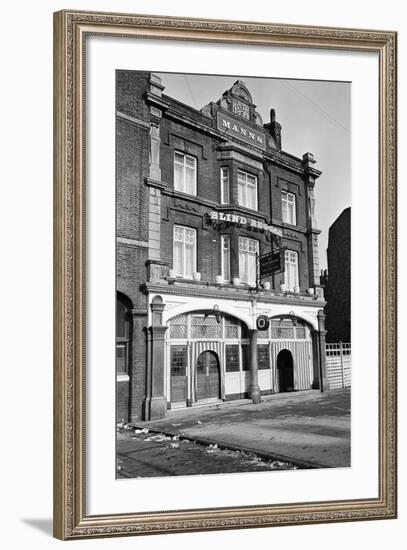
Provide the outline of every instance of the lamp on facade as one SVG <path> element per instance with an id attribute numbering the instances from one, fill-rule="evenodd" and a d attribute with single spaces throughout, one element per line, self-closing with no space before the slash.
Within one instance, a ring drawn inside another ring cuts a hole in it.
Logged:
<path id="1" fill-rule="evenodd" d="M 282 324 L 284 320 L 284 319 L 288 318 L 291 319 L 293 326 L 296 327 L 297 325 L 297 319 L 295 313 L 296 312 L 291 311 L 286 315 L 284 315 L 280 317 L 280 323 L 279 321 L 280 328 Z"/>
<path id="2" fill-rule="evenodd" d="M 294 327 L 298 326 L 297 325 L 297 319 L 294 312 L 292 311 L 290 311 L 289 314 L 288 314 L 291 319 L 292 322 Z"/>
<path id="3" fill-rule="evenodd" d="M 204 319 L 211 315 L 214 315 L 217 323 L 219 324 L 220 322 L 221 317 L 219 305 L 215 304 L 212 309 L 209 313 L 205 313 Z"/>

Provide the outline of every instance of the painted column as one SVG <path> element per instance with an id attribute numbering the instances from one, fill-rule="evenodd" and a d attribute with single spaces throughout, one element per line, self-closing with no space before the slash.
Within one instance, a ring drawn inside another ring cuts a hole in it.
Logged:
<path id="1" fill-rule="evenodd" d="M 313 376 L 312 389 L 321 389 L 320 378 L 320 370 L 319 366 L 320 362 L 319 345 L 319 337 L 318 330 L 313 329 L 311 332 L 312 342 L 312 349 L 313 371 Z"/>
<path id="2" fill-rule="evenodd" d="M 250 377 L 249 396 L 255 404 L 260 403 L 261 399 L 260 394 L 260 388 L 258 382 L 258 371 L 257 348 L 257 330 L 249 330 L 250 340 Z"/>
<path id="3" fill-rule="evenodd" d="M 312 385 L 313 389 L 318 389 L 322 392 L 330 390 L 326 372 L 326 340 L 325 319 L 325 315 L 321 309 L 318 313 L 318 330 L 312 330 L 313 363 L 314 380 Z"/>
<path id="4" fill-rule="evenodd" d="M 145 327 L 144 329 L 146 341 L 147 354 L 146 361 L 146 386 L 145 384 L 146 391 L 144 400 L 143 405 L 143 420 L 150 420 L 150 413 L 151 391 L 151 333 L 149 327 Z"/>
<path id="5" fill-rule="evenodd" d="M 318 313 L 319 341 L 320 365 L 320 369 L 321 391 L 329 391 L 329 386 L 326 370 L 326 340 L 325 319 L 326 317 L 322 310 L 319 310 Z"/>
<path id="6" fill-rule="evenodd" d="M 146 412 L 146 420 L 152 420 L 162 418 L 166 415 L 167 403 L 164 393 L 165 379 L 165 334 L 167 327 L 162 325 L 162 315 L 165 305 L 160 296 L 155 296 L 151 304 L 152 318 L 152 326 L 148 328 L 150 342 L 148 366 L 150 371 L 147 377 L 148 383 L 145 412 Z"/>

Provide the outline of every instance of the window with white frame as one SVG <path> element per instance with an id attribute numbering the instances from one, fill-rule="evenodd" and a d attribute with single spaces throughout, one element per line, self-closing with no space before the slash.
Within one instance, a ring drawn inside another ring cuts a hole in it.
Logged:
<path id="1" fill-rule="evenodd" d="M 257 203 L 257 177 L 251 174 L 245 172 L 239 169 L 238 174 L 238 205 L 246 207 L 255 210 L 258 208 Z"/>
<path id="2" fill-rule="evenodd" d="M 296 195 L 283 190 L 281 193 L 282 209 L 282 218 L 283 222 L 288 223 L 294 225 L 296 224 Z"/>
<path id="3" fill-rule="evenodd" d="M 295 291 L 299 286 L 298 258 L 298 253 L 290 250 L 285 250 L 285 262 L 284 281 L 285 289 L 291 291 Z"/>
<path id="4" fill-rule="evenodd" d="M 174 190 L 193 195 L 197 195 L 197 187 L 196 183 L 197 179 L 197 162 L 195 157 L 176 151 L 174 153 Z"/>
<path id="5" fill-rule="evenodd" d="M 244 237 L 239 237 L 239 276 L 242 282 L 252 285 L 256 285 L 257 275 L 257 258 L 259 247 L 258 241 Z"/>
<path id="6" fill-rule="evenodd" d="M 230 235 L 221 235 L 221 270 L 222 268 L 221 274 L 224 282 L 230 282 Z"/>
<path id="7" fill-rule="evenodd" d="M 185 278 L 192 279 L 193 274 L 196 270 L 196 230 L 182 226 L 174 225 L 173 232 L 173 268 L 175 271 L 176 276 Z"/>
<path id="8" fill-rule="evenodd" d="M 228 204 L 230 203 L 229 180 L 229 168 L 227 167 L 222 167 L 220 176 L 221 180 L 221 203 L 224 204 Z"/>

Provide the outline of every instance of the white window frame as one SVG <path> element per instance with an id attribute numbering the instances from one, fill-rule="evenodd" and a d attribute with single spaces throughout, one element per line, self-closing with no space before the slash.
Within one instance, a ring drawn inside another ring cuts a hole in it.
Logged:
<path id="1" fill-rule="evenodd" d="M 241 282 L 251 285 L 256 285 L 257 281 L 257 262 L 259 251 L 259 241 L 257 240 L 242 236 L 239 236 L 239 275 Z M 245 264 L 245 270 L 248 275 L 249 273 L 248 265 L 249 259 L 248 261 L 249 256 L 254 256 L 255 260 L 255 276 L 254 280 L 246 280 L 244 279 L 241 267 L 243 259 L 242 256 L 245 256 L 244 260 Z M 255 251 L 241 250 L 241 242 L 246 241 L 248 246 L 251 243 L 255 243 L 254 245 Z"/>
<path id="2" fill-rule="evenodd" d="M 196 157 L 187 154 L 177 150 L 174 150 L 174 190 L 182 192 L 187 194 L 197 196 L 197 161 Z M 187 170 L 192 168 L 191 166 L 187 166 L 187 161 L 192 161 L 193 165 L 193 171 L 194 175 L 193 182 L 193 189 L 187 189 Z M 178 181 L 176 173 L 176 168 L 177 166 L 182 169 L 182 181 L 180 182 Z M 177 159 L 177 155 L 182 156 L 182 162 Z"/>
<path id="3" fill-rule="evenodd" d="M 284 223 L 288 223 L 292 225 L 296 225 L 296 195 L 287 191 L 283 190 L 281 192 L 282 216 L 282 220 Z"/>
<path id="4" fill-rule="evenodd" d="M 237 174 L 238 182 L 238 205 L 254 210 L 258 211 L 258 181 L 257 176 L 254 175 L 239 169 Z M 247 189 L 249 188 L 254 189 L 254 199 L 255 197 L 254 205 L 248 205 L 248 196 Z M 252 183 L 247 180 L 253 179 L 255 181 Z M 244 182 L 240 181 L 241 176 Z M 242 192 L 239 191 L 242 189 Z"/>
<path id="5" fill-rule="evenodd" d="M 229 204 L 230 202 L 230 178 L 229 180 L 230 172 L 229 167 L 221 167 L 220 171 L 221 191 L 221 203 L 224 204 Z"/>
<path id="6" fill-rule="evenodd" d="M 285 261 L 284 280 L 285 290 L 291 291 L 295 291 L 299 286 L 299 275 L 298 256 L 298 252 L 291 250 L 285 250 Z"/>
<path id="7" fill-rule="evenodd" d="M 197 271 L 197 233 L 195 229 L 185 226 L 177 225 L 173 225 L 173 268 L 177 277 L 188 279 L 193 279 L 193 273 Z M 188 231 L 193 235 L 193 264 L 192 273 L 187 273 L 186 268 L 186 263 L 185 259 L 186 255 L 186 249 L 188 245 L 185 237 Z M 181 272 L 177 272 L 177 267 L 175 261 L 175 242 L 182 243 L 182 256 L 181 260 L 182 266 Z M 184 239 L 176 241 L 175 236 L 176 230 L 181 230 Z"/>
<path id="8" fill-rule="evenodd" d="M 221 235 L 221 272 L 222 278 L 224 282 L 230 282 L 231 278 L 230 253 L 231 249 L 231 242 L 230 235 Z M 228 268 L 225 274 L 225 259 L 227 260 Z M 225 247 L 225 243 L 229 243 L 227 247 Z"/>

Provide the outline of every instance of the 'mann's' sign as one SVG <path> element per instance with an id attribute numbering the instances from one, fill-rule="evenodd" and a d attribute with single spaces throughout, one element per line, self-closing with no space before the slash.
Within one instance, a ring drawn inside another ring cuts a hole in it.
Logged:
<path id="1" fill-rule="evenodd" d="M 266 150 L 266 138 L 265 133 L 256 129 L 249 125 L 235 119 L 225 114 L 218 111 L 217 116 L 217 128 L 231 138 L 234 137 L 251 145 Z"/>

